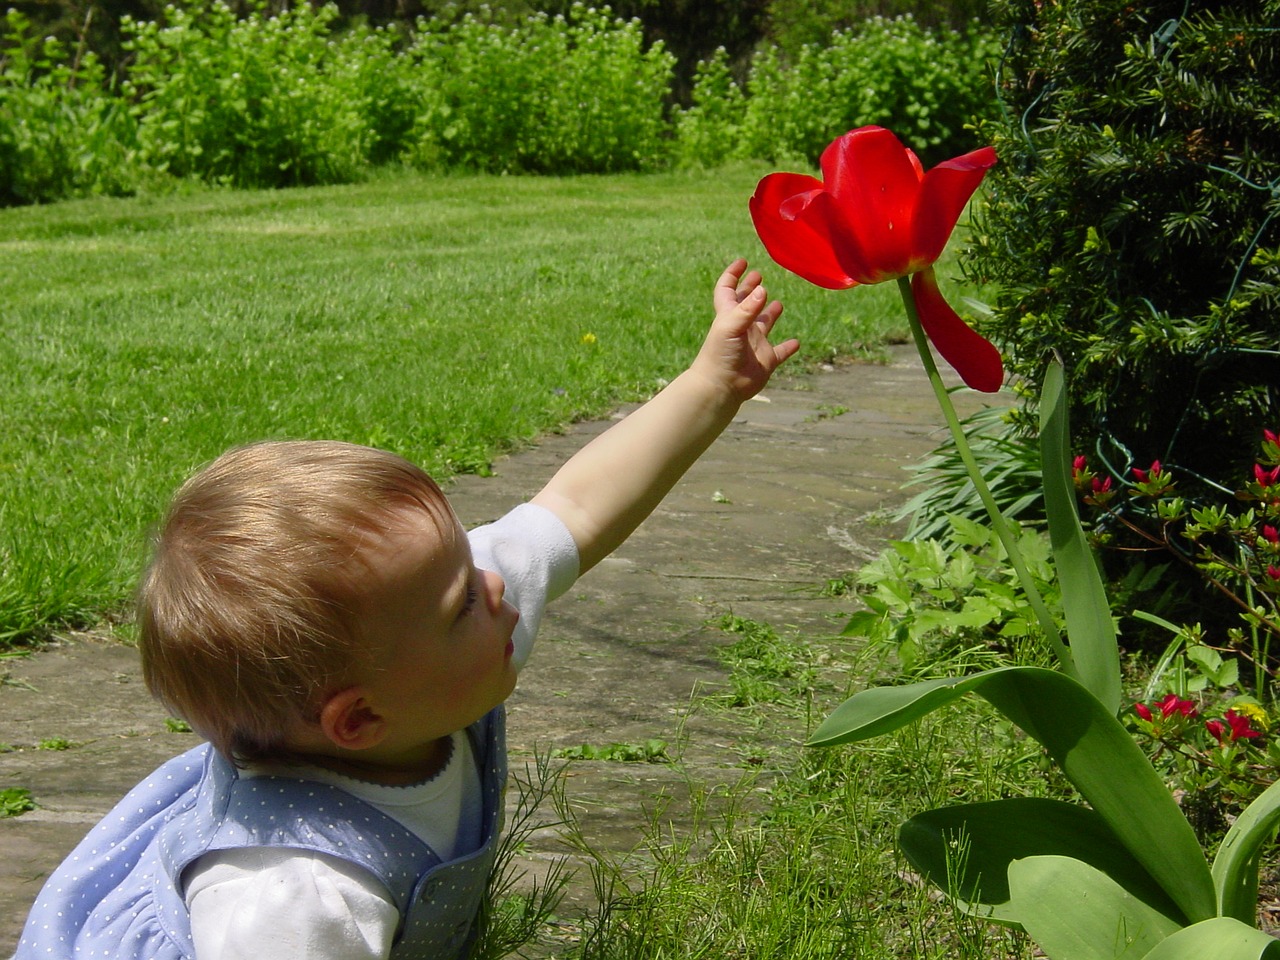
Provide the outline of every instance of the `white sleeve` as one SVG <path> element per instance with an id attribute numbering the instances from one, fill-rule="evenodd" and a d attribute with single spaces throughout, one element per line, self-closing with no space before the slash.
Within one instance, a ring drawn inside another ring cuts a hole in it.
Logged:
<path id="1" fill-rule="evenodd" d="M 261 847 L 236 849 L 206 854 L 192 866 L 186 893 L 196 960 L 292 960 L 296 958 L 323 958 L 333 960 L 385 960 L 389 955 L 400 918 L 390 894 L 372 874 L 340 858 L 305 850 Z"/>
<path id="2" fill-rule="evenodd" d="M 529 656 L 545 605 L 568 590 L 577 579 L 579 568 L 577 547 L 569 531 L 555 514 L 542 507 L 527 503 L 517 507 L 495 522 L 475 529 L 468 534 L 476 567 L 500 573 L 506 585 L 505 599 L 519 610 L 520 617 L 514 636 L 515 650 L 513 661 L 521 668 Z"/>

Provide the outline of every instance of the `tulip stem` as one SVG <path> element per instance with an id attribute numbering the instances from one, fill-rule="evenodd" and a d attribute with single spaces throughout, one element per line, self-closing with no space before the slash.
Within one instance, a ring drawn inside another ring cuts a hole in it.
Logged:
<path id="1" fill-rule="evenodd" d="M 991 519 L 992 525 L 1006 552 L 1041 627 L 1064 672 L 1078 680 L 1073 658 L 1027 567 L 1008 522 L 998 507 L 977 463 L 949 394 L 936 365 L 916 308 L 909 277 L 902 277 L 897 281 L 916 346 L 960 457 L 979 496 Z"/>

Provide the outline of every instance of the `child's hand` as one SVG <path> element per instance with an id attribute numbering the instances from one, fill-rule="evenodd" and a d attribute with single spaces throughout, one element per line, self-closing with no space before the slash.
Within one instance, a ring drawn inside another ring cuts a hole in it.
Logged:
<path id="1" fill-rule="evenodd" d="M 798 350 L 796 339 L 774 346 L 768 337 L 782 309 L 780 302 L 768 303 L 758 272 L 746 273 L 747 261 L 739 259 L 729 266 L 717 283 L 714 295 L 716 318 L 693 364 L 652 399 L 593 440 L 566 463 L 532 501 L 556 514 L 569 530 L 579 550 L 580 572 L 588 569 L 620 545 L 738 413 L 741 404 L 762 389 L 776 368 Z"/>
<path id="2" fill-rule="evenodd" d="M 747 262 L 738 258 L 727 268 L 716 283 L 713 300 L 716 314 L 709 333 L 690 370 L 728 389 L 735 400 L 740 403 L 757 394 L 766 384 L 777 367 L 797 352 L 800 343 L 793 338 L 775 346 L 769 339 L 771 331 L 783 308 L 779 301 L 769 302 L 759 271 L 746 272 Z"/>

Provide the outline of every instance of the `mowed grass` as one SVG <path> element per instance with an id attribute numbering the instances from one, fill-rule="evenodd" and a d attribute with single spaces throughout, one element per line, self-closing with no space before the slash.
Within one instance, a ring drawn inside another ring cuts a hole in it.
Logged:
<path id="1" fill-rule="evenodd" d="M 264 438 L 334 438 L 386 447 L 421 463 L 436 475 L 485 470 L 495 455 L 573 420 L 652 393 L 690 360 L 708 325 L 712 284 L 727 262 L 742 254 L 764 271 L 770 290 L 788 305 L 780 332 L 801 337 L 810 361 L 854 348 L 904 326 L 891 284 L 843 295 L 813 288 L 772 265 L 751 228 L 746 201 L 764 170 L 741 167 L 715 173 L 573 178 L 423 177 L 404 173 L 353 186 L 270 192 L 203 191 L 170 197 L 88 201 L 0 211 L 0 512 L 0 643 L 27 641 L 57 624 L 91 620 L 123 609 L 146 552 L 146 538 L 174 487 L 190 472 L 229 446 Z"/>

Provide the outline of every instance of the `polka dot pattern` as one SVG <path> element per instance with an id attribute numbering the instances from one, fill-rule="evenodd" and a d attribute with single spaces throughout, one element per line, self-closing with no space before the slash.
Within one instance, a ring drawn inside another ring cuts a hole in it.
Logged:
<path id="1" fill-rule="evenodd" d="M 88 835 L 47 881 L 28 918 L 14 960 L 54 958 L 111 958 L 115 960 L 178 960 L 194 956 L 179 880 L 185 867 L 206 852 L 244 846 L 286 846 L 318 851 L 357 863 L 377 876 L 392 894 L 403 918 L 402 932 L 391 954 L 395 959 L 462 957 L 475 935 L 475 922 L 493 863 L 502 822 L 506 770 L 504 710 L 500 706 L 468 730 L 481 775 L 483 799 L 481 847 L 470 853 L 444 863 L 427 845 L 392 818 L 333 785 L 282 777 L 239 778 L 233 767 L 204 745 L 164 764 L 123 799 Z"/>

